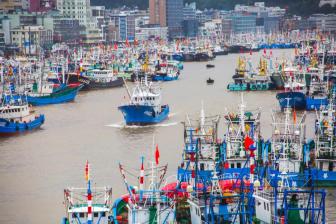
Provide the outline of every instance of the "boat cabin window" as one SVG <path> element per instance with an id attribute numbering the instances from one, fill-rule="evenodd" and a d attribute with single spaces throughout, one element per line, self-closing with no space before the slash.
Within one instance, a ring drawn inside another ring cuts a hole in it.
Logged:
<path id="1" fill-rule="evenodd" d="M 232 168 L 234 168 L 234 163 L 231 163 L 230 166 Z"/>
<path id="2" fill-rule="evenodd" d="M 241 168 L 241 163 L 237 163 L 237 168 Z"/>
<path id="3" fill-rule="evenodd" d="M 266 202 L 264 202 L 264 210 L 266 210 Z"/>
<path id="4" fill-rule="evenodd" d="M 106 213 L 105 212 L 101 212 L 101 217 L 105 217 L 106 215 Z"/>
<path id="5" fill-rule="evenodd" d="M 331 161 L 330 163 L 329 161 L 328 171 L 333 171 L 334 167 L 334 163 Z"/>
<path id="6" fill-rule="evenodd" d="M 267 203 L 267 211 L 269 211 L 269 203 Z"/>
<path id="7" fill-rule="evenodd" d="M 200 166 L 200 170 L 202 170 L 203 172 L 204 168 L 204 163 L 201 163 Z"/>
<path id="8" fill-rule="evenodd" d="M 99 213 L 98 212 L 94 212 L 94 217 L 96 217 L 96 219 L 99 215 Z"/>
<path id="9" fill-rule="evenodd" d="M 85 216 L 85 213 L 79 213 L 79 217 L 82 218 L 86 217 Z"/>

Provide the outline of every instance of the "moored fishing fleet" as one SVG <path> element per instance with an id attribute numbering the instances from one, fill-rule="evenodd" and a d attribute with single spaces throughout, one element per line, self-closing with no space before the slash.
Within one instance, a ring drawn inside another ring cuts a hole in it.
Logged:
<path id="1" fill-rule="evenodd" d="M 186 115 L 181 134 L 184 138 L 181 162 L 176 171 L 176 180 L 166 179 L 167 165 L 161 165 L 159 146 L 153 147 L 150 158 L 141 158 L 140 169 L 129 171 L 129 166 L 120 164 L 119 169 L 127 194 L 113 196 L 117 199 L 112 202 L 112 190 L 109 186 L 100 188 L 92 185 L 90 174 L 90 163 L 85 164 L 86 188 L 68 188 L 64 190 L 65 214 L 62 223 L 240 223 L 326 223 L 325 187 L 336 187 L 336 101 L 334 43 L 332 38 L 304 42 L 280 35 L 276 38 L 264 37 L 238 36 L 226 43 L 214 42 L 210 39 L 184 40 L 167 43 L 160 41 L 124 43 L 72 49 L 62 45 L 55 46 L 48 56 L 42 51 L 38 58 L 18 57 L 9 59 L 1 58 L 1 83 L 0 134 L 4 135 L 24 132 L 39 128 L 45 121 L 44 115 L 37 112 L 40 106 L 76 101 L 82 91 L 106 89 L 124 87 L 128 97 L 118 108 L 127 126 L 140 126 L 157 124 L 167 120 L 172 109 L 162 97 L 162 86 L 167 82 L 177 82 L 188 74 L 183 74 L 183 62 L 194 61 L 205 62 L 206 68 L 213 68 L 212 59 L 228 53 L 248 53 L 238 55 L 238 63 L 232 82 L 226 87 L 230 91 L 275 91 L 280 108 L 271 112 L 272 130 L 270 139 L 266 139 L 260 124 L 264 118 L 260 108 L 250 108 L 242 93 L 237 110 L 228 111 L 225 107 L 224 115 L 208 115 L 202 104 L 199 116 Z M 274 58 L 273 48 L 293 48 L 296 58 Z M 255 69 L 252 63 L 252 58 L 259 49 L 263 52 Z M 314 113 L 316 118 L 314 124 L 305 123 L 306 113 Z M 306 134 L 306 127 L 314 129 L 314 137 L 309 139 Z M 129 173 L 137 178 L 135 183 L 128 182 Z M 225 126 L 224 134 L 219 134 L 219 128 Z M 211 85 L 215 81 L 210 78 L 206 82 Z M 298 112 L 304 110 L 313 112 Z"/>

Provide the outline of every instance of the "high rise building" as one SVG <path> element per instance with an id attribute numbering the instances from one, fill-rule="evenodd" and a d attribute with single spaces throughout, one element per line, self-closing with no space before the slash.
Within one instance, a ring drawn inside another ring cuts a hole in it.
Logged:
<path id="1" fill-rule="evenodd" d="M 183 36 L 182 22 L 183 20 L 183 0 L 166 0 L 166 9 L 167 23 L 169 34 L 169 38 L 175 38 Z"/>
<path id="2" fill-rule="evenodd" d="M 125 41 L 126 39 L 130 40 L 134 40 L 135 36 L 135 19 L 134 15 L 127 13 L 123 12 L 119 14 L 119 21 L 118 25 L 119 31 L 119 37 L 121 41 Z"/>
<path id="3" fill-rule="evenodd" d="M 57 0 L 57 8 L 64 17 L 75 19 L 79 21 L 79 25 L 85 27 L 85 29 L 82 34 L 85 35 L 84 42 L 89 43 L 95 43 L 99 42 L 103 40 L 103 35 L 101 31 L 97 26 L 92 15 L 92 11 L 90 3 L 90 0 Z"/>
<path id="4" fill-rule="evenodd" d="M 149 0 L 149 6 L 150 20 L 150 24 L 160 24 L 161 27 L 165 27 L 167 25 L 166 8 L 166 0 Z"/>
<path id="5" fill-rule="evenodd" d="M 57 8 L 64 16 L 78 20 L 80 25 L 87 27 L 93 26 L 92 20 L 91 19 L 92 15 L 90 3 L 90 0 L 84 0 L 80 1 L 76 0 L 57 0 Z"/>

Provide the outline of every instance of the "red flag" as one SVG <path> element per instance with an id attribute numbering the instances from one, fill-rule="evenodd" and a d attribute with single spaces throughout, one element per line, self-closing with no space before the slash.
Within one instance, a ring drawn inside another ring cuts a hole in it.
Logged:
<path id="1" fill-rule="evenodd" d="M 229 168 L 229 164 L 230 163 L 226 162 L 224 164 L 224 169 L 228 169 Z"/>
<path id="2" fill-rule="evenodd" d="M 264 48 L 264 52 L 263 50 L 264 55 L 266 55 L 266 48 Z"/>
<path id="3" fill-rule="evenodd" d="M 244 146 L 245 150 L 249 150 L 250 146 L 254 144 L 254 143 L 253 139 L 248 136 L 246 136 L 244 140 Z"/>
<path id="4" fill-rule="evenodd" d="M 296 110 L 294 108 L 293 115 L 293 120 L 295 124 L 296 122 L 297 117 L 296 114 Z"/>
<path id="5" fill-rule="evenodd" d="M 253 163 L 250 167 L 250 174 L 254 174 L 255 165 Z"/>
<path id="6" fill-rule="evenodd" d="M 87 159 L 85 167 L 85 178 L 87 182 L 89 179 L 89 163 Z"/>
<path id="7" fill-rule="evenodd" d="M 158 145 L 156 145 L 155 157 L 156 165 L 160 164 L 159 163 L 160 152 L 159 151 Z"/>
<path id="8" fill-rule="evenodd" d="M 126 43 L 125 41 L 126 47 L 127 47 L 131 46 L 129 44 L 128 38 L 126 38 Z"/>
<path id="9" fill-rule="evenodd" d="M 116 42 L 114 45 L 114 50 L 117 50 L 118 48 L 118 46 Z"/>

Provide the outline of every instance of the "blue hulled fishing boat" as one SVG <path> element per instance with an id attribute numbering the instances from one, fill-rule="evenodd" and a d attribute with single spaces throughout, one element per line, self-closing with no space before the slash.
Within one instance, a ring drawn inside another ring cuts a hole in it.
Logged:
<path id="1" fill-rule="evenodd" d="M 13 134 L 17 133 L 24 132 L 38 128 L 43 124 L 45 119 L 43 114 L 38 115 L 33 112 L 29 106 L 27 101 L 26 96 L 19 95 L 15 95 L 9 94 L 11 95 L 3 95 L 1 100 L 0 113 L 0 135 L 4 135 Z"/>
<path id="2" fill-rule="evenodd" d="M 305 94 L 301 92 L 293 91 L 289 91 L 287 92 L 283 92 L 279 93 L 278 92 L 276 96 L 282 109 L 286 107 L 287 103 L 287 99 L 289 99 L 289 106 L 298 110 L 302 110 L 306 108 L 306 105 Z"/>
<path id="3" fill-rule="evenodd" d="M 309 110 L 319 110 L 322 108 L 326 107 L 328 104 L 328 83 L 324 81 L 323 72 L 319 69 L 310 69 L 306 76 L 307 93 L 306 94 L 306 109 Z"/>
<path id="4" fill-rule="evenodd" d="M 37 83 L 34 83 L 33 86 L 32 90 L 28 93 L 27 97 L 28 103 L 34 105 L 39 106 L 51 104 L 57 104 L 69 102 L 74 100 L 78 93 L 78 92 L 83 86 L 82 84 L 69 86 L 65 85 L 62 85 L 58 88 L 54 88 L 54 84 L 53 83 L 43 84 L 41 88 L 38 87 Z"/>
<path id="5" fill-rule="evenodd" d="M 277 93 L 276 98 L 278 99 L 281 109 L 283 109 L 289 106 L 290 108 L 294 108 L 298 110 L 302 110 L 306 108 L 306 97 L 303 91 L 305 84 L 302 83 L 303 79 L 300 75 L 296 73 L 296 69 L 290 68 L 285 68 L 284 71 L 286 75 L 285 78 L 287 79 L 285 85 L 285 91 L 283 92 Z"/>
<path id="6" fill-rule="evenodd" d="M 260 145 L 259 146 L 260 138 L 260 121 L 261 113 L 259 108 L 255 111 L 246 111 L 246 106 L 243 99 L 243 96 L 241 96 L 241 103 L 239 106 L 239 112 L 227 112 L 224 117 L 225 126 L 228 128 L 224 135 L 224 139 L 222 149 L 222 168 L 224 168 L 222 172 L 223 173 L 234 176 L 249 175 L 251 171 L 251 166 L 253 166 L 252 170 L 254 170 L 255 165 L 251 163 L 251 151 L 249 146 L 254 147 L 253 153 L 257 158 Z"/>
<path id="7" fill-rule="evenodd" d="M 336 115 L 335 98 L 335 94 L 333 94 L 327 107 L 319 111 L 315 124 L 314 154 L 312 154 L 310 161 L 315 167 L 311 170 L 316 179 L 319 186 L 336 186 Z"/>
<path id="8" fill-rule="evenodd" d="M 130 102 L 125 105 L 119 106 L 118 109 L 122 111 L 125 121 L 127 125 L 144 125 L 160 123 L 168 117 L 169 113 L 169 105 L 161 105 L 161 92 L 159 87 L 152 85 L 152 83 L 147 81 L 147 76 L 145 79 L 139 82 L 137 82 L 132 95 L 131 95 L 126 86 L 130 98 Z"/>

